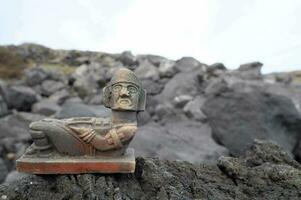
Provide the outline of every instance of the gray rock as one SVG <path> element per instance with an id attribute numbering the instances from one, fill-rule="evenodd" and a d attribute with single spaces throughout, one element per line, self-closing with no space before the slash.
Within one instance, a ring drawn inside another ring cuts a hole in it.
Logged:
<path id="1" fill-rule="evenodd" d="M 165 60 L 161 62 L 158 69 L 159 69 L 160 78 L 161 77 L 171 77 L 173 76 L 178 72 L 175 66 L 175 62 L 170 60 Z"/>
<path id="2" fill-rule="evenodd" d="M 188 102 L 183 109 L 183 110 L 187 115 L 189 117 L 194 119 L 198 121 L 205 122 L 207 119 L 206 115 L 203 113 L 202 108 L 206 99 L 204 97 L 198 96 L 196 98 Z"/>
<path id="3" fill-rule="evenodd" d="M 182 120 L 184 121 L 170 122 L 164 124 L 164 126 L 152 122 L 139 127 L 138 131 L 131 145 L 135 150 L 139 156 L 146 156 L 159 157 L 160 159 L 177 160 L 183 160 L 196 163 L 201 162 L 212 162 L 216 161 L 219 156 L 223 155 L 227 155 L 227 150 L 223 147 L 215 143 L 211 136 L 211 131 L 209 126 L 199 123 L 188 121 Z"/>
<path id="4" fill-rule="evenodd" d="M 293 80 L 291 74 L 287 73 L 278 73 L 280 74 L 276 74 L 275 77 L 276 82 L 278 82 L 286 84 L 290 84 L 292 81 Z"/>
<path id="5" fill-rule="evenodd" d="M 96 95 L 92 95 L 92 97 L 87 98 L 86 102 L 89 104 L 96 105 L 101 105 L 103 104 L 102 99 L 102 94 L 94 94 Z M 102 93 L 101 91 L 100 93 Z"/>
<path id="6" fill-rule="evenodd" d="M 134 71 L 137 76 L 141 79 L 145 79 L 158 80 L 159 78 L 159 72 L 158 68 L 153 65 L 149 62 L 147 61 L 143 61 L 145 62 L 140 63 L 139 67 Z"/>
<path id="7" fill-rule="evenodd" d="M 32 112 L 35 113 L 43 115 L 48 116 L 52 115 L 59 111 L 61 108 L 55 101 L 48 99 L 43 99 L 43 100 L 36 103 L 32 106 Z"/>
<path id="8" fill-rule="evenodd" d="M 137 59 L 139 63 L 140 66 L 141 64 L 142 63 L 146 61 L 157 67 L 159 67 L 160 64 L 166 60 L 167 59 L 161 56 L 156 55 L 152 55 L 148 54 L 149 55 L 139 55 L 138 54 Z"/>
<path id="9" fill-rule="evenodd" d="M 62 106 L 62 109 L 57 113 L 55 114 L 56 118 L 61 118 L 80 117 L 109 117 L 110 115 L 110 110 L 101 105 L 101 106 L 86 105 L 81 103 L 77 103 L 67 102 Z"/>
<path id="10" fill-rule="evenodd" d="M 176 61 L 176 63 L 175 68 L 179 71 L 184 72 L 188 72 L 196 69 L 200 69 L 204 71 L 206 70 L 206 65 L 201 63 L 197 60 L 191 57 L 184 57 Z"/>
<path id="11" fill-rule="evenodd" d="M 183 108 L 187 103 L 193 99 L 193 97 L 189 95 L 178 95 L 180 96 L 176 96 L 173 100 L 173 103 L 174 107 L 179 108 Z"/>
<path id="12" fill-rule="evenodd" d="M 211 65 L 207 68 L 207 74 L 208 78 L 213 77 L 218 77 L 222 75 L 227 69 L 224 65 L 223 63 L 215 63 Z"/>
<path id="13" fill-rule="evenodd" d="M 31 139 L 30 135 L 28 131 L 28 127 L 31 122 L 43 119 L 46 117 L 41 115 L 35 114 L 22 112 L 18 112 L 11 115 L 5 116 L 7 117 L 0 118 L 0 139 L 7 138 L 12 138 L 16 141 L 23 141 L 25 142 Z"/>
<path id="14" fill-rule="evenodd" d="M 9 108 L 13 108 L 22 111 L 30 111 L 31 109 L 32 104 L 33 104 L 36 102 L 38 98 L 36 92 L 29 87 L 20 85 L 16 86 L 9 87 L 8 92 L 8 102 L 7 100 L 8 106 Z"/>
<path id="15" fill-rule="evenodd" d="M 6 184 L 7 184 L 20 181 L 23 178 L 29 176 L 29 174 L 20 172 L 14 170 L 14 171 L 9 172 L 4 182 Z"/>
<path id="16" fill-rule="evenodd" d="M 25 70 L 24 74 L 26 83 L 30 86 L 34 86 L 40 84 L 49 77 L 49 76 L 46 71 L 43 68 L 37 67 L 33 68 L 30 68 L 26 70 Z"/>
<path id="17" fill-rule="evenodd" d="M 138 65 L 138 63 L 135 57 L 131 52 L 132 51 L 125 51 L 123 52 L 122 52 L 120 56 L 117 59 L 122 62 L 123 65 L 128 66 L 133 66 Z"/>
<path id="18" fill-rule="evenodd" d="M 66 87 L 65 84 L 59 81 L 49 80 L 45 80 L 44 82 L 43 80 L 41 91 L 42 89 L 42 94 L 46 96 L 49 96 L 60 90 L 64 89 Z"/>
<path id="19" fill-rule="evenodd" d="M 289 99 L 285 97 L 271 94 L 268 94 L 258 91 L 244 92 L 226 92 L 214 97 L 214 96 L 209 97 L 203 106 L 203 110 L 207 116 L 213 131 L 213 136 L 216 141 L 229 149 L 231 154 L 236 155 L 240 155 L 245 147 L 255 139 L 261 139 L 272 140 L 276 142 L 281 146 L 291 153 L 296 145 L 298 134 L 301 130 L 301 118 L 300 114 Z"/>
<path id="20" fill-rule="evenodd" d="M 255 79 L 262 78 L 261 71 L 261 67 L 262 69 L 263 64 L 259 62 L 250 62 L 252 63 L 248 63 L 240 65 L 239 70 L 238 68 L 239 74 L 239 75 L 241 78 L 250 79 Z"/>
<path id="21" fill-rule="evenodd" d="M 224 79 L 220 78 L 216 78 L 218 79 L 214 79 L 207 82 L 207 86 L 205 88 L 205 94 L 208 95 L 218 95 L 224 92 L 229 91 L 229 86 L 227 82 Z"/>
<path id="22" fill-rule="evenodd" d="M 5 179 L 7 175 L 9 172 L 3 159 L 1 157 L 0 159 L 0 183 L 2 183 Z"/>
<path id="23" fill-rule="evenodd" d="M 156 95 L 158 94 L 163 90 L 164 86 L 164 85 L 159 83 L 158 81 L 154 81 L 149 79 L 143 79 L 145 80 L 141 80 L 143 88 L 147 91 L 147 95 Z"/>
<path id="24" fill-rule="evenodd" d="M 2 117 L 11 113 L 10 112 L 8 109 L 7 105 L 5 101 L 1 95 L 0 93 L 0 117 Z"/>
<path id="25" fill-rule="evenodd" d="M 58 105 L 62 105 L 69 97 L 70 99 L 70 93 L 65 89 L 61 90 L 60 90 L 54 93 L 50 96 L 49 95 L 49 100 L 56 102 Z"/>
<path id="26" fill-rule="evenodd" d="M 75 81 L 73 85 L 74 88 L 81 98 L 83 98 L 92 94 L 96 94 L 97 90 L 105 86 L 105 84 L 109 81 L 108 76 L 108 68 L 106 68 L 100 63 L 92 63 L 89 65 L 82 65 L 76 69 L 76 70 L 74 74 Z"/>
<path id="27" fill-rule="evenodd" d="M 202 71 L 196 70 L 193 71 L 178 73 L 172 78 L 167 82 L 162 92 L 161 93 L 158 98 L 159 98 L 161 103 L 163 102 L 169 104 L 173 101 L 175 97 L 182 95 L 188 95 L 193 97 L 197 95 L 196 94 L 200 92 L 200 84 L 198 80 L 198 74 L 203 72 Z"/>
<path id="28" fill-rule="evenodd" d="M 2 96 L 4 101 L 7 102 L 9 101 L 8 96 L 8 87 L 5 81 L 4 81 L 0 79 L 0 96 Z"/>
<path id="29" fill-rule="evenodd" d="M 64 175 L 57 175 L 39 176 L 31 175 L 10 183 L 4 184 L 0 186 L 0 196 L 9 199 L 29 199 L 36 200 L 52 198 L 57 199 L 148 199 L 164 199 L 183 200 L 196 199 L 233 200 L 237 199 L 244 200 L 250 199 L 265 200 L 285 199 L 296 200 L 300 199 L 301 183 L 300 185 L 301 176 L 300 165 L 291 165 L 286 162 L 275 162 L 274 154 L 279 155 L 283 154 L 283 157 L 287 157 L 282 150 L 276 150 L 271 154 L 264 149 L 259 149 L 258 153 L 271 155 L 273 156 L 267 156 L 267 162 L 254 166 L 246 161 L 253 158 L 248 157 L 240 158 L 222 157 L 219 161 L 218 165 L 198 164 L 195 165 L 187 162 L 169 161 L 147 158 L 136 158 L 136 171 L 132 174 L 110 174 L 106 175 L 100 174 Z M 254 146 L 253 148 L 260 148 L 260 146 Z"/>

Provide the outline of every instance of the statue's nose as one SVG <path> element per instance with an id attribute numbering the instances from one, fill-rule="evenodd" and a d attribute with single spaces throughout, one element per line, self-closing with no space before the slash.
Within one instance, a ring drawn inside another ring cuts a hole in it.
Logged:
<path id="1" fill-rule="evenodd" d="M 121 91 L 120 92 L 120 96 L 125 97 L 129 96 L 129 90 L 128 92 L 127 88 L 122 87 Z"/>

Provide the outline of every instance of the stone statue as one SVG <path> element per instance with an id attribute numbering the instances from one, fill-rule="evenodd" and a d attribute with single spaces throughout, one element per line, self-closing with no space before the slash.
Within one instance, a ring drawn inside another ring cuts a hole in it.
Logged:
<path id="1" fill-rule="evenodd" d="M 19 171 L 27 171 L 22 168 L 22 164 L 26 163 L 27 159 L 35 158 L 38 162 L 44 159 L 52 160 L 57 157 L 65 159 L 89 159 L 94 158 L 98 159 L 96 162 L 101 160 L 100 164 L 107 159 L 123 159 L 129 144 L 133 138 L 137 129 L 137 116 L 139 112 L 145 110 L 146 92 L 142 87 L 141 83 L 133 72 L 125 68 L 120 68 L 113 76 L 109 84 L 103 90 L 103 101 L 104 105 L 112 110 L 111 117 L 107 119 L 91 117 L 82 117 L 66 119 L 46 119 L 34 122 L 30 124 L 30 132 L 34 142 L 29 148 L 23 157 L 19 161 Z M 64 163 L 63 161 L 61 166 L 65 166 Z M 77 161 L 81 162 L 82 160 Z M 17 167 L 18 169 L 18 160 Z"/>

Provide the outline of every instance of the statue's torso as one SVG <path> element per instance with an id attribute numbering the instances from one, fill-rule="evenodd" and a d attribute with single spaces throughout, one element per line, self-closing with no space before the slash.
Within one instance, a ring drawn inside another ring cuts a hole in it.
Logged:
<path id="1" fill-rule="evenodd" d="M 58 152 L 63 154 L 80 156 L 81 155 L 88 155 L 92 156 L 99 155 L 110 156 L 115 155 L 119 155 L 124 153 L 124 151 L 128 145 L 126 143 L 123 148 L 107 151 L 99 151 L 92 145 L 83 141 L 78 135 L 78 134 L 73 131 L 73 128 L 77 128 L 85 130 L 89 130 L 94 129 L 95 133 L 104 136 L 113 128 L 113 124 L 110 118 L 81 117 L 76 117 L 78 118 L 60 119 L 61 120 L 55 119 L 46 119 L 42 121 L 47 122 L 51 125 L 49 133 L 47 135 L 54 146 Z M 53 129 L 53 131 L 50 130 Z M 59 130 L 61 131 L 55 131 Z"/>

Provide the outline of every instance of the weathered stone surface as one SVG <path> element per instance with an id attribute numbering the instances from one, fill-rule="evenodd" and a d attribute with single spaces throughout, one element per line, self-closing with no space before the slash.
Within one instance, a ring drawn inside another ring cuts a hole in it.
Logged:
<path id="1" fill-rule="evenodd" d="M 147 61 L 145 61 L 141 63 L 139 67 L 135 70 L 135 74 L 141 79 L 145 79 L 158 80 L 159 78 L 159 72 L 158 68 L 154 66 L 154 65 Z"/>
<path id="2" fill-rule="evenodd" d="M 48 116 L 52 115 L 59 111 L 61 108 L 55 101 L 48 99 L 44 99 L 36 103 L 32 106 L 32 112 L 35 113 L 43 115 Z"/>
<path id="3" fill-rule="evenodd" d="M 35 114 L 27 113 L 19 112 L 21 113 L 15 113 L 11 115 L 9 115 L 0 119 L 0 137 L 1 139 L 6 138 L 13 138 L 15 142 L 16 141 L 26 141 L 30 139 L 30 136 L 28 132 L 28 126 L 30 122 L 42 119 L 45 116 Z"/>
<path id="4" fill-rule="evenodd" d="M 161 77 L 171 77 L 178 72 L 178 71 L 175 66 L 176 66 L 174 61 L 169 60 L 165 60 L 161 62 L 158 69 L 159 69 L 160 78 Z"/>
<path id="5" fill-rule="evenodd" d="M 198 74 L 203 72 L 199 70 L 193 70 L 193 71 L 178 73 L 172 78 L 167 82 L 164 88 L 159 97 L 161 102 L 169 103 L 170 104 L 173 100 L 176 97 L 180 95 L 185 95 L 194 96 L 198 93 L 200 88 L 198 80 Z"/>
<path id="6" fill-rule="evenodd" d="M 7 175 L 9 172 L 7 168 L 3 159 L 1 157 L 0 160 L 0 183 L 2 183 L 5 179 Z"/>
<path id="7" fill-rule="evenodd" d="M 24 177 L 29 176 L 29 174 L 16 171 L 17 170 L 14 170 L 7 174 L 5 181 L 5 183 L 10 183 L 15 182 L 23 178 Z"/>
<path id="8" fill-rule="evenodd" d="M 0 93 L 0 117 L 2 117 L 10 113 L 8 109 L 7 105 L 5 101 L 1 95 Z"/>
<path id="9" fill-rule="evenodd" d="M 206 67 L 206 65 L 201 63 L 197 60 L 192 57 L 184 57 L 176 61 L 175 68 L 180 71 L 183 72 L 193 71 L 194 70 L 199 68 L 200 69 L 204 71 L 205 71 Z"/>
<path id="10" fill-rule="evenodd" d="M 231 200 L 237 199 L 246 200 L 250 199 L 263 200 L 287 199 L 296 200 L 300 199 L 301 195 L 301 174 L 300 165 L 294 162 L 290 162 L 291 158 L 279 148 L 272 144 L 266 143 L 263 144 L 256 142 L 244 157 L 240 158 L 222 157 L 219 161 L 218 165 L 208 165 L 202 164 L 195 165 L 187 162 L 165 161 L 154 159 L 136 158 L 137 165 L 135 174 L 115 175 L 87 174 L 81 175 L 66 175 L 40 176 L 30 175 L 17 181 L 3 184 L 0 187 L 0 196 L 9 199 L 31 199 L 35 200 L 46 199 L 50 197 L 57 199 L 160 199 L 207 199 L 222 200 L 226 199 Z M 255 164 L 249 161 L 261 156 L 259 155 L 266 155 L 264 161 Z"/>
<path id="11" fill-rule="evenodd" d="M 198 96 L 196 98 L 188 102 L 183 109 L 183 110 L 187 115 L 189 117 L 198 121 L 206 121 L 207 118 L 205 114 L 203 113 L 202 109 L 204 102 L 205 104 L 206 99 L 204 97 Z"/>
<path id="12" fill-rule="evenodd" d="M 22 111 L 30 111 L 31 109 L 32 104 L 36 102 L 37 100 L 37 95 L 35 91 L 29 87 L 24 86 L 20 85 L 16 85 L 18 86 L 13 86 L 8 89 L 8 96 L 7 101 L 9 108 L 13 108 Z"/>
<path id="13" fill-rule="evenodd" d="M 238 155 L 242 153 L 243 149 L 255 139 L 262 139 L 273 140 L 275 141 L 289 152 L 292 152 L 297 142 L 298 135 L 301 130 L 301 117 L 300 115 L 292 103 L 291 100 L 285 97 L 276 95 L 268 94 L 257 91 L 245 92 L 228 92 L 222 93 L 218 96 L 212 96 L 208 98 L 203 107 L 213 131 L 213 136 L 216 141 L 229 149 L 231 154 Z"/>
<path id="14" fill-rule="evenodd" d="M 253 79 L 256 79 L 261 78 L 261 69 L 263 65 L 262 63 L 258 62 L 250 62 L 252 63 L 248 63 L 240 65 L 239 69 L 237 70 L 240 72 L 239 75 L 241 78 Z"/>
<path id="15" fill-rule="evenodd" d="M 46 71 L 43 68 L 37 67 L 33 68 L 32 68 L 25 70 L 24 74 L 26 83 L 30 86 L 34 86 L 40 84 L 45 80 L 47 79 L 48 75 Z"/>
<path id="16" fill-rule="evenodd" d="M 148 95 L 155 95 L 160 93 L 163 89 L 164 85 L 161 84 L 155 81 L 149 79 L 145 79 L 141 81 L 144 89 L 146 90 Z"/>
<path id="17" fill-rule="evenodd" d="M 49 96 L 60 90 L 64 89 L 66 87 L 65 84 L 59 81 L 50 80 L 46 80 L 42 83 L 42 87 L 41 90 L 43 95 L 48 96 Z"/>
<path id="18" fill-rule="evenodd" d="M 118 58 L 116 59 L 120 61 L 121 61 L 123 65 L 127 66 L 131 66 L 132 67 L 138 64 L 136 58 L 131 52 L 132 51 L 126 51 L 122 52 Z"/>
<path id="19" fill-rule="evenodd" d="M 177 96 L 174 98 L 172 104 L 173 102 L 174 107 L 179 108 L 183 108 L 187 103 L 193 99 L 193 97 L 189 95 L 181 95 Z"/>
<path id="20" fill-rule="evenodd" d="M 154 156 L 158 157 L 162 159 L 177 160 L 184 160 L 192 162 L 200 162 L 204 161 L 209 162 L 214 162 L 219 156 L 223 155 L 227 155 L 227 150 L 221 146 L 215 143 L 211 137 L 210 127 L 201 123 L 186 121 L 176 121 L 174 122 L 169 122 L 162 126 L 157 123 L 152 122 L 145 125 L 139 127 L 138 131 L 131 145 L 136 150 L 136 154 L 142 156 Z M 201 144 L 207 144 L 205 145 L 199 145 Z"/>

